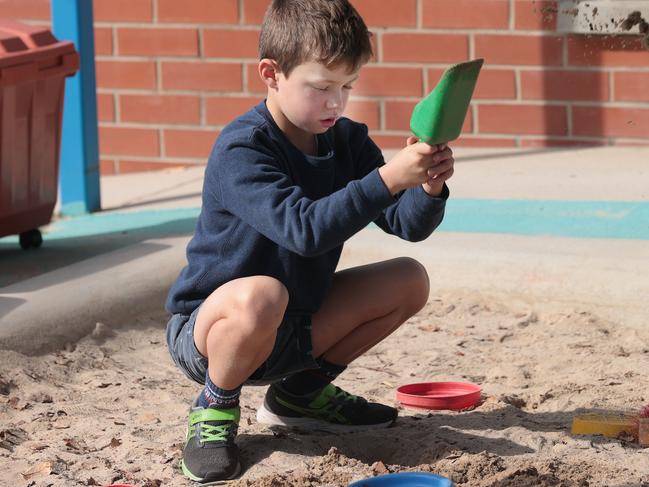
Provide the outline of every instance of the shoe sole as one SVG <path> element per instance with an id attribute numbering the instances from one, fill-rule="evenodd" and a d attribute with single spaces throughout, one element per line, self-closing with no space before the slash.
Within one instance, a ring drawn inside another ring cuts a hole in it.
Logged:
<path id="1" fill-rule="evenodd" d="M 258 423 L 265 424 L 276 428 L 300 430 L 308 432 L 315 431 L 334 433 L 354 432 L 386 428 L 391 426 L 394 422 L 394 419 L 387 422 L 367 425 L 345 425 L 332 423 L 322 420 L 312 418 L 296 417 L 298 418 L 278 416 L 270 411 L 263 404 L 257 411 L 256 418 Z"/>
<path id="2" fill-rule="evenodd" d="M 239 476 L 241 471 L 241 465 L 242 464 L 238 463 L 236 468 L 232 475 L 224 479 L 217 480 L 204 482 L 202 479 L 192 474 L 187 468 L 182 460 L 180 464 L 183 474 L 192 481 L 199 482 L 202 486 L 206 486 L 223 485 Z"/>

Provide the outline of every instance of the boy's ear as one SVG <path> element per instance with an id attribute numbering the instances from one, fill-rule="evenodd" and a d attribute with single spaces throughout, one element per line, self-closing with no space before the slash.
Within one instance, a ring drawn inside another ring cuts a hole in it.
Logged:
<path id="1" fill-rule="evenodd" d="M 275 89 L 277 88 L 279 68 L 276 62 L 270 59 L 264 58 L 259 62 L 258 69 L 259 74 L 262 81 L 268 88 Z"/>

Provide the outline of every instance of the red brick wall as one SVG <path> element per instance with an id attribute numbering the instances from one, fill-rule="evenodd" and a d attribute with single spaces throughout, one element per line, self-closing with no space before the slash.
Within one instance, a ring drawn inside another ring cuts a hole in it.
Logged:
<path id="1" fill-rule="evenodd" d="M 649 144 L 649 51 L 643 50 L 639 38 L 566 35 L 556 33 L 556 2 L 536 0 L 353 0 L 375 35 L 376 58 L 363 70 L 346 114 L 368 124 L 375 139 L 384 148 L 401 147 L 409 132 L 408 123 L 413 105 L 433 88 L 442 71 L 448 64 L 483 56 L 486 62 L 462 136 L 456 146 L 507 147 L 619 144 Z M 156 169 L 161 167 L 203 164 L 217 133 L 231 118 L 262 98 L 265 91 L 255 72 L 258 30 L 268 0 L 94 0 L 102 173 Z M 49 0 L 0 0 L 0 16 L 44 24 L 49 22 Z"/>

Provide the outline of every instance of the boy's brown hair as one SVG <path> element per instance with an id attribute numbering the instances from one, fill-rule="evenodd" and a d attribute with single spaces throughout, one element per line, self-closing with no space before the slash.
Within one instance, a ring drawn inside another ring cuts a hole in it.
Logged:
<path id="1" fill-rule="evenodd" d="M 260 34 L 259 51 L 260 59 L 268 58 L 276 61 L 281 72 L 287 77 L 296 66 L 311 61 L 320 62 L 329 67 L 348 65 L 351 72 L 356 71 L 372 57 L 371 35 L 364 21 L 348 0 L 273 0 L 266 12 Z"/>

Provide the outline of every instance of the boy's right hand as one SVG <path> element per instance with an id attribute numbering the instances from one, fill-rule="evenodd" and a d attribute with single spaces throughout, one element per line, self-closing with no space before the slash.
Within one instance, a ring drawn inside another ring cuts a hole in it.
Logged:
<path id="1" fill-rule="evenodd" d="M 410 137 L 407 142 L 408 145 L 397 153 L 387 164 L 379 168 L 379 173 L 389 191 L 394 195 L 403 190 L 411 188 L 424 183 L 431 177 L 428 174 L 428 169 L 436 165 L 440 162 L 441 152 L 437 146 L 419 142 L 414 137 Z"/>

